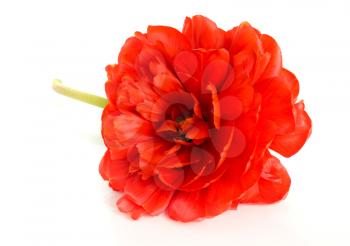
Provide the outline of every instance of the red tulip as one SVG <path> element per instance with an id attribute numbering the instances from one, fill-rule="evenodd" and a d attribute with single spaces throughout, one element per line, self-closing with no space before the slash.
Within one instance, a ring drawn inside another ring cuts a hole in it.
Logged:
<path id="1" fill-rule="evenodd" d="M 217 215 L 242 203 L 272 203 L 285 198 L 290 186 L 290 177 L 278 159 L 270 154 L 271 149 L 286 157 L 290 157 L 300 150 L 311 133 L 311 121 L 304 109 L 303 101 L 297 102 L 299 87 L 298 81 L 292 73 L 283 67 L 280 48 L 272 37 L 261 33 L 246 22 L 228 31 L 218 28 L 214 22 L 202 16 L 195 16 L 185 20 L 182 32 L 168 26 L 149 26 L 145 34 L 137 32 L 126 41 L 120 52 L 117 64 L 107 66 L 108 80 L 105 85 L 108 102 L 102 116 L 102 134 L 107 150 L 100 164 L 100 173 L 113 189 L 124 193 L 117 203 L 118 208 L 135 219 L 142 215 L 156 215 L 166 212 L 172 219 L 186 222 Z"/>

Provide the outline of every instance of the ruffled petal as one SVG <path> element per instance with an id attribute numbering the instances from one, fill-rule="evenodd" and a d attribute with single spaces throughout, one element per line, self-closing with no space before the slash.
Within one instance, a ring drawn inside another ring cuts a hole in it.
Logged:
<path id="1" fill-rule="evenodd" d="M 268 35 L 264 34 L 262 34 L 260 38 L 263 46 L 264 52 L 269 54 L 269 61 L 263 73 L 260 78 L 262 80 L 269 78 L 278 76 L 280 74 L 282 67 L 282 58 L 281 51 L 277 43 L 273 38 Z"/>
<path id="2" fill-rule="evenodd" d="M 271 56 L 271 54 L 267 52 L 264 52 L 263 44 L 261 38 L 261 34 L 248 23 L 244 22 L 238 26 L 227 32 L 231 62 L 234 66 L 235 78 L 235 86 L 252 85 L 257 82 L 266 69 L 269 63 Z"/>
<path id="3" fill-rule="evenodd" d="M 140 194 L 142 193 L 134 190 L 137 188 L 133 188 L 132 192 L 130 192 L 129 187 L 127 194 L 118 200 L 117 205 L 121 212 L 127 213 L 134 219 L 138 219 L 143 213 L 151 215 L 157 215 L 161 213 L 166 210 L 174 192 L 168 190 L 164 190 L 155 185 L 153 181 L 136 181 L 137 179 L 133 180 L 133 182 L 137 182 L 137 187 L 140 189 L 139 185 L 145 185 L 144 190 L 146 194 Z"/>
<path id="4" fill-rule="evenodd" d="M 129 146 L 134 145 L 138 142 L 143 141 L 150 138 L 153 134 L 154 129 L 152 124 L 133 113 L 126 112 L 117 116 L 113 120 L 113 129 L 117 140 L 121 145 L 126 147 Z"/>
<path id="5" fill-rule="evenodd" d="M 219 95 L 220 105 L 222 109 L 222 119 L 229 120 L 233 120 L 237 118 L 242 113 L 247 112 L 250 108 L 252 102 L 253 102 L 255 94 L 254 89 L 252 86 L 245 85 L 245 86 L 237 88 L 234 84 L 231 87 L 225 90 L 221 91 Z"/>
<path id="6" fill-rule="evenodd" d="M 121 63 L 127 64 L 134 67 L 136 59 L 138 56 L 143 46 L 143 45 L 142 41 L 135 37 L 131 37 L 127 39 L 120 52 L 118 58 L 118 62 Z"/>
<path id="7" fill-rule="evenodd" d="M 239 129 L 233 126 L 224 126 L 217 130 L 213 128 L 210 132 L 210 135 L 211 141 L 215 150 L 219 153 L 220 153 L 221 159 L 224 156 L 228 158 L 233 158 L 238 156 L 245 150 L 246 146 L 246 138 L 243 132 Z"/>
<path id="8" fill-rule="evenodd" d="M 237 176 L 232 176 L 232 173 L 226 172 L 222 177 L 212 184 L 207 188 L 206 201 L 205 205 L 206 209 L 206 216 L 210 217 L 215 216 L 229 209 L 232 205 L 232 201 L 233 197 L 239 196 L 240 192 L 240 188 Z"/>
<path id="9" fill-rule="evenodd" d="M 142 103 L 141 103 L 136 106 L 136 110 L 143 118 L 152 122 L 157 122 L 163 119 L 164 119 L 163 110 L 160 106 L 159 104 L 155 104 L 154 102 L 146 100 Z"/>
<path id="10" fill-rule="evenodd" d="M 141 49 L 141 50 L 138 56 L 137 57 L 135 68 L 138 74 L 141 79 L 141 81 L 150 83 L 153 81 L 153 77 L 158 74 L 165 72 L 168 72 L 169 70 L 166 64 L 167 64 L 167 60 L 165 55 L 158 49 L 152 46 L 146 45 Z"/>
<path id="11" fill-rule="evenodd" d="M 156 88 L 157 88 L 164 92 L 169 93 L 169 92 L 183 90 L 182 84 L 172 75 L 170 74 L 163 73 L 155 76 L 153 82 Z"/>
<path id="12" fill-rule="evenodd" d="M 244 50 L 232 56 L 232 63 L 234 64 L 233 67 L 235 75 L 235 81 L 234 85 L 235 87 L 239 87 L 252 84 L 254 75 L 254 73 L 257 61 L 256 62 L 257 58 L 253 51 L 249 50 Z"/>
<path id="13" fill-rule="evenodd" d="M 173 28 L 165 26 L 149 26 L 147 30 L 147 39 L 154 43 L 159 42 L 163 45 L 163 47 L 169 56 L 171 58 L 175 57 L 175 55 L 184 50 L 190 49 L 190 44 L 183 34 L 177 30 Z"/>
<path id="14" fill-rule="evenodd" d="M 149 140 L 137 144 L 136 146 L 140 156 L 140 158 L 150 163 L 155 162 L 153 161 L 158 161 L 162 158 L 163 158 L 164 153 L 172 147 L 172 144 L 160 138 L 156 138 L 147 139 Z"/>
<path id="15" fill-rule="evenodd" d="M 197 120 L 192 124 L 190 128 L 186 130 L 186 138 L 193 139 L 200 139 L 207 138 L 209 134 L 208 129 L 208 125 L 203 121 L 199 121 Z"/>
<path id="16" fill-rule="evenodd" d="M 237 119 L 243 112 L 243 104 L 241 100 L 237 97 L 232 95 L 233 96 L 221 96 L 219 94 L 219 96 L 220 118 L 223 120 L 232 120 L 230 121 Z"/>
<path id="17" fill-rule="evenodd" d="M 120 113 L 115 109 L 113 105 L 109 104 L 104 108 L 102 115 L 102 130 L 101 130 L 103 138 L 105 144 L 108 148 L 112 148 L 118 146 L 118 142 L 115 141 L 117 137 L 114 130 L 114 120 Z"/>
<path id="18" fill-rule="evenodd" d="M 137 80 L 138 76 L 136 70 L 132 67 L 128 65 L 124 64 L 117 64 L 119 65 L 112 64 L 114 65 L 110 65 L 106 66 L 106 70 L 108 78 L 108 80 L 105 85 L 105 89 L 108 100 L 110 104 L 116 105 L 117 103 L 119 86 L 120 82 L 124 80 L 124 79 L 131 80 Z"/>
<path id="19" fill-rule="evenodd" d="M 122 196 L 117 202 L 117 206 L 121 212 L 129 214 L 129 215 L 132 219 L 137 220 L 145 211 L 142 207 L 136 204 L 127 196 Z"/>
<path id="20" fill-rule="evenodd" d="M 283 68 L 281 71 L 281 75 L 279 75 L 283 78 L 283 82 L 289 89 L 292 95 L 293 102 L 295 102 L 297 99 L 299 92 L 299 83 L 295 75 L 291 72 L 286 69 Z"/>
<path id="21" fill-rule="evenodd" d="M 222 29 L 218 28 L 214 22 L 209 19 L 205 17 L 200 15 L 196 15 L 191 18 L 186 17 L 184 24 L 182 33 L 191 41 L 193 48 L 216 49 L 222 48 L 225 43 L 225 33 Z"/>
<path id="22" fill-rule="evenodd" d="M 264 164 L 264 167 L 260 178 L 258 182 L 242 195 L 240 199 L 240 203 L 271 203 L 276 202 L 284 198 L 288 193 L 291 182 L 290 178 L 286 170 L 277 158 L 270 155 Z"/>
<path id="23" fill-rule="evenodd" d="M 255 53 L 259 53 L 263 51 L 262 44 L 260 38 L 260 34 L 247 22 L 243 22 L 238 26 L 227 32 L 227 36 L 229 44 L 229 49 L 231 56 L 232 56 L 244 50 L 251 50 Z"/>
<path id="24" fill-rule="evenodd" d="M 216 87 L 212 84 L 208 84 L 207 89 L 208 90 L 211 92 L 212 99 L 213 117 L 213 123 L 215 127 L 215 128 L 219 129 L 220 127 L 221 116 L 220 111 L 220 105 L 217 93 Z"/>
<path id="25" fill-rule="evenodd" d="M 258 84 L 255 88 L 258 92 L 262 94 L 262 104 L 261 109 L 260 118 L 264 120 L 268 120 L 274 122 L 278 128 L 277 129 L 277 134 L 282 134 L 289 133 L 294 130 L 295 124 L 293 112 L 292 98 L 291 93 L 287 86 L 283 82 L 283 78 L 279 77 L 277 77 L 270 79 L 266 80 Z"/>
<path id="26" fill-rule="evenodd" d="M 103 158 L 100 163 L 99 170 L 100 173 L 103 178 L 103 179 L 108 180 L 111 187 L 115 190 L 122 191 L 124 188 L 127 179 L 129 175 L 129 164 L 127 161 L 123 160 L 112 160 L 110 154 L 109 149 L 105 154 Z"/>
<path id="27" fill-rule="evenodd" d="M 152 194 L 149 198 L 142 206 L 147 213 L 153 216 L 155 215 L 159 215 L 161 213 L 166 210 L 173 195 L 174 191 L 170 191 L 159 189 L 157 191 Z"/>
<path id="28" fill-rule="evenodd" d="M 164 156 L 157 166 L 159 167 L 170 168 L 180 168 L 189 165 L 193 163 L 193 160 L 191 160 L 191 152 L 190 148 L 181 148 L 180 150 L 175 153 L 169 154 Z"/>
<path id="29" fill-rule="evenodd" d="M 176 56 L 173 62 L 173 66 L 176 73 L 176 74 L 182 82 L 184 84 L 185 84 L 191 80 L 196 79 L 193 77 L 197 70 L 199 65 L 199 62 L 196 55 L 191 51 L 182 51 Z"/>
<path id="30" fill-rule="evenodd" d="M 178 191 L 174 196 L 170 203 L 167 211 L 170 218 L 178 221 L 187 222 L 195 220 L 201 218 L 205 216 L 204 197 L 202 193 L 205 191 L 186 192 Z"/>
<path id="31" fill-rule="evenodd" d="M 146 180 L 142 180 L 141 176 L 137 174 L 134 174 L 134 175 L 128 178 L 124 189 L 125 194 L 129 196 L 136 204 L 141 205 L 145 203 L 150 197 L 153 193 L 157 191 L 158 187 L 154 182 L 153 179 L 150 178 Z"/>
<path id="32" fill-rule="evenodd" d="M 218 154 L 213 152 L 210 145 L 206 144 L 207 145 L 201 145 L 201 147 L 195 147 L 197 146 L 192 147 L 189 156 L 191 165 L 186 166 L 184 169 L 184 179 L 183 183 L 179 188 L 180 190 L 187 191 L 194 191 L 199 189 L 204 188 L 209 185 L 208 181 L 215 182 L 215 176 L 223 171 L 221 168 L 218 172 L 216 169 L 216 165 L 218 160 Z"/>
<path id="33" fill-rule="evenodd" d="M 289 157 L 295 154 L 300 150 L 307 140 L 311 133 L 312 127 L 312 123 L 310 118 L 304 110 L 304 103 L 301 101 L 295 105 L 295 130 L 289 134 L 281 135 L 276 136 L 270 147 L 273 150 L 286 157 Z"/>
<path id="34" fill-rule="evenodd" d="M 201 72 L 202 93 L 206 93 L 207 85 L 212 84 L 220 91 L 225 83 L 225 87 L 227 87 L 233 83 L 233 75 L 234 75 L 232 66 L 230 64 L 230 56 L 227 50 L 223 49 L 219 49 L 217 50 L 203 51 L 197 52 L 198 57 L 202 62 L 202 66 L 203 70 L 199 72 Z M 229 81 L 227 79 L 230 74 Z"/>
<path id="35" fill-rule="evenodd" d="M 159 182 L 155 182 L 161 187 L 168 190 L 174 190 L 181 186 L 184 180 L 184 172 L 182 168 L 170 168 L 158 167 L 156 170 L 157 175 L 158 174 L 157 179 L 158 177 Z"/>

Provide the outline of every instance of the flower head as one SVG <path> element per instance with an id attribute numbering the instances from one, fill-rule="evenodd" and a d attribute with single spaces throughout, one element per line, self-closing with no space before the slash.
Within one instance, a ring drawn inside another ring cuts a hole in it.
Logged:
<path id="1" fill-rule="evenodd" d="M 102 116 L 102 133 L 107 150 L 100 164 L 100 173 L 113 189 L 124 193 L 117 203 L 118 208 L 135 219 L 143 214 L 156 215 L 166 211 L 170 218 L 182 221 L 189 221 L 218 215 L 226 210 L 236 208 L 239 203 L 272 203 L 284 198 L 290 187 L 289 175 L 278 159 L 270 153 L 271 149 L 286 157 L 294 155 L 304 144 L 311 132 L 311 120 L 305 111 L 303 101 L 297 102 L 299 88 L 298 81 L 293 73 L 282 67 L 281 51 L 273 38 L 260 32 L 245 22 L 227 32 L 218 28 L 214 22 L 202 16 L 195 16 L 185 20 L 182 32 L 168 26 L 149 26 L 145 34 L 137 32 L 124 43 L 118 58 L 118 64 L 107 66 L 108 80 L 105 85 L 108 101 Z"/>

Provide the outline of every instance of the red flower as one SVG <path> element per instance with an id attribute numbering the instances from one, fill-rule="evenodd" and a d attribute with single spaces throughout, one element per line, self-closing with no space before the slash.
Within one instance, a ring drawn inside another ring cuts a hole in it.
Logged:
<path id="1" fill-rule="evenodd" d="M 281 51 L 273 38 L 258 31 L 245 22 L 229 31 L 223 31 L 212 21 L 202 16 L 186 18 L 182 32 L 168 26 L 149 26 L 146 34 L 137 33 L 126 41 L 118 57 L 118 65 L 107 65 L 108 80 L 106 84 L 106 91 L 109 103 L 104 110 L 102 118 L 102 135 L 108 149 L 100 164 L 100 173 L 113 189 L 124 193 L 117 203 L 119 209 L 136 219 L 142 214 L 157 215 L 165 211 L 174 220 L 189 221 L 218 215 L 228 209 L 235 209 L 239 203 L 272 203 L 285 198 L 290 186 L 289 175 L 278 159 L 270 154 L 271 149 L 286 157 L 294 155 L 304 144 L 311 132 L 311 120 L 305 111 L 303 101 L 297 102 L 299 87 L 297 78 L 282 66 Z"/>

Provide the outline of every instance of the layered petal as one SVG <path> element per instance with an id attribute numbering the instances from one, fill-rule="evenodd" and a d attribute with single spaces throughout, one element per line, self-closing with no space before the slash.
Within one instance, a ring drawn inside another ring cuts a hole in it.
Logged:
<path id="1" fill-rule="evenodd" d="M 204 197 L 204 191 L 186 192 L 181 191 L 176 193 L 173 198 L 169 205 L 168 210 L 168 216 L 173 219 L 184 222 L 192 221 L 201 218 L 205 216 Z"/>
<path id="2" fill-rule="evenodd" d="M 260 178 L 257 183 L 244 193 L 240 199 L 240 203 L 271 203 L 276 202 L 284 198 L 288 192 L 291 182 L 290 178 L 286 170 L 277 158 L 270 155 L 266 160 Z"/>
<path id="3" fill-rule="evenodd" d="M 122 196 L 117 202 L 117 206 L 121 212 L 123 212 L 129 214 L 130 217 L 135 220 L 139 218 L 145 211 L 142 207 L 136 204 L 127 196 Z"/>
<path id="4" fill-rule="evenodd" d="M 275 123 L 277 127 L 277 134 L 284 134 L 293 131 L 295 124 L 293 112 L 292 96 L 290 91 L 288 87 L 282 82 L 284 78 L 278 77 L 266 80 L 260 83 L 255 87 L 258 92 L 262 94 L 261 116 L 260 116 L 263 120 L 267 120 L 271 121 Z"/>
<path id="5" fill-rule="evenodd" d="M 122 197 L 118 202 L 118 206 L 121 211 L 127 213 L 131 213 L 131 217 L 137 217 L 140 213 L 144 212 L 150 215 L 157 215 L 163 212 L 167 208 L 170 201 L 172 197 L 174 192 L 170 190 L 165 190 L 158 187 L 155 183 L 153 179 L 142 180 L 138 174 L 128 178 L 125 188 L 125 192 L 126 196 Z"/>
<path id="6" fill-rule="evenodd" d="M 118 160 L 119 159 L 114 160 L 112 159 L 109 151 L 106 151 L 106 152 L 103 158 L 100 163 L 99 170 L 99 171 L 101 175 L 105 180 L 109 181 L 110 186 L 115 190 L 122 191 L 124 188 L 126 182 L 129 175 L 129 163 L 125 160 L 124 159 Z"/>
<path id="7" fill-rule="evenodd" d="M 247 22 L 243 22 L 238 26 L 227 32 L 226 36 L 227 36 L 229 47 L 228 47 L 231 54 L 232 55 L 234 55 L 244 50 L 250 50 L 255 53 L 262 52 L 263 48 L 262 43 L 260 39 L 260 33 L 259 33 Z"/>
<path id="8" fill-rule="evenodd" d="M 167 208 L 173 196 L 174 191 L 170 191 L 159 189 L 154 193 L 153 193 L 147 201 L 142 206 L 148 214 L 153 215 L 157 215 L 165 211 Z"/>
<path id="9" fill-rule="evenodd" d="M 209 19 L 205 17 L 200 15 L 196 15 L 191 18 L 186 17 L 182 31 L 191 43 L 193 48 L 216 49 L 223 47 L 225 43 L 225 33 L 222 29 L 218 28 L 214 22 Z"/>
<path id="10" fill-rule="evenodd" d="M 127 39 L 120 52 L 118 58 L 118 62 L 121 64 L 127 64 L 131 66 L 134 66 L 137 58 L 143 46 L 143 42 L 137 38 L 135 37 L 131 37 Z"/>
<path id="11" fill-rule="evenodd" d="M 291 72 L 286 69 L 282 68 L 281 73 L 282 81 L 290 91 L 291 93 L 293 102 L 295 102 L 297 99 L 299 92 L 299 83 L 295 75 Z"/>
<path id="12" fill-rule="evenodd" d="M 310 118 L 304 109 L 304 105 L 303 100 L 295 105 L 295 127 L 294 131 L 288 134 L 282 135 L 277 135 L 271 145 L 271 149 L 286 157 L 289 157 L 297 153 L 302 147 L 305 143 L 309 136 L 310 136 L 312 127 L 312 123 Z"/>
<path id="13" fill-rule="evenodd" d="M 260 78 L 260 80 L 263 80 L 269 78 L 278 76 L 280 74 L 282 67 L 282 58 L 281 51 L 277 43 L 271 36 L 264 34 L 261 35 L 261 40 L 264 51 L 264 52 L 269 54 L 269 60 L 267 65 L 263 73 Z"/>
<path id="14" fill-rule="evenodd" d="M 138 142 L 144 140 L 149 139 L 153 134 L 153 125 L 149 122 L 144 120 L 140 117 L 135 114 L 129 112 L 118 115 L 113 118 L 113 129 L 115 133 L 116 139 L 120 145 L 127 147 L 134 145 Z"/>
<path id="15" fill-rule="evenodd" d="M 147 30 L 147 38 L 152 42 L 157 43 L 157 42 L 161 43 L 168 56 L 171 58 L 175 57 L 179 52 L 190 49 L 190 44 L 183 34 L 177 30 L 173 28 L 165 26 L 149 26 Z"/>

